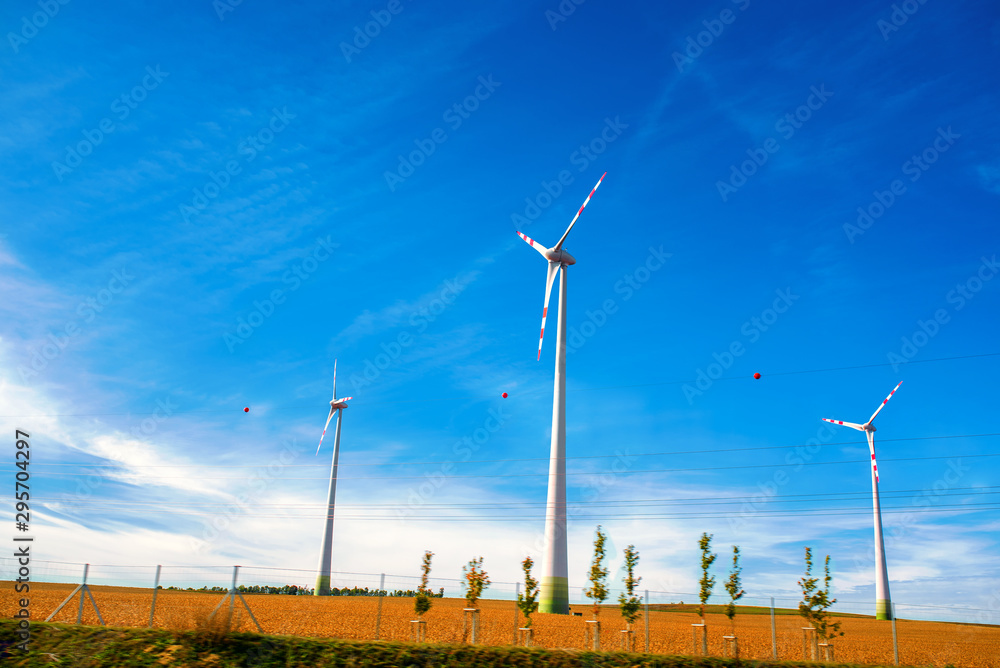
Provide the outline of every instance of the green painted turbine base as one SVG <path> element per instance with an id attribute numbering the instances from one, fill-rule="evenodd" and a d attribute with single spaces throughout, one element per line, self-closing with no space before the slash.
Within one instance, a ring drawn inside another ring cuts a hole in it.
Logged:
<path id="1" fill-rule="evenodd" d="M 328 575 L 318 575 L 314 592 L 314 595 L 320 596 L 325 595 L 330 595 L 331 588 L 330 587 L 330 583 L 331 577 Z"/>
<path id="2" fill-rule="evenodd" d="M 881 599 L 876 601 L 876 620 L 891 620 L 892 618 L 890 603 L 888 600 Z"/>
<path id="3" fill-rule="evenodd" d="M 538 612 L 545 613 L 569 615 L 569 595 L 568 578 L 562 577 L 542 577 L 540 584 L 539 603 Z"/>

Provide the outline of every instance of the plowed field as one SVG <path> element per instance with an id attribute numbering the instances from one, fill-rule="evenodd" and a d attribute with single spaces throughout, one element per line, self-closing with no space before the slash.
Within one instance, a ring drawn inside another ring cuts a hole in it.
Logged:
<path id="1" fill-rule="evenodd" d="M 375 639 L 378 599 L 373 597 L 324 597 L 248 594 L 243 596 L 265 633 L 353 639 Z M 989 668 L 1000 667 L 1000 627 L 903 620 L 897 622 L 901 664 Z M 891 622 L 878 622 L 868 618 L 839 618 L 846 635 L 833 641 L 836 661 L 892 664 Z M 106 625 L 143 627 L 148 626 L 152 589 L 92 586 L 93 593 Z M 192 629 L 223 598 L 222 594 L 159 590 L 153 626 L 161 628 Z M 692 654 L 692 625 L 701 621 L 693 612 L 650 612 L 650 652 Z M 535 646 L 584 649 L 585 620 L 590 615 L 583 606 L 573 606 L 587 617 L 534 614 Z M 515 633 L 515 607 L 511 601 L 480 600 L 479 643 L 494 645 L 513 644 Z M 462 642 L 464 599 L 433 599 L 433 607 L 424 616 L 427 642 Z M 736 615 L 736 632 L 743 658 L 772 658 L 771 635 L 769 615 Z M 413 614 L 413 598 L 383 597 L 379 639 L 408 640 Z M 30 594 L 31 621 L 44 621 L 72 591 L 75 585 L 32 583 Z M 802 618 L 796 615 L 776 616 L 778 658 L 803 659 Z M 620 649 L 625 624 L 613 608 L 601 613 L 601 649 Z M 709 654 L 724 656 L 723 636 L 731 633 L 728 619 L 720 615 L 706 615 Z M 0 583 L 0 617 L 11 618 L 15 614 L 17 597 L 10 582 Z M 237 598 L 232 625 L 240 630 L 256 630 L 241 602 Z M 79 594 L 52 621 L 75 623 L 79 606 Z M 645 632 L 641 619 L 635 626 L 635 648 L 641 652 L 645 646 Z M 88 599 L 82 617 L 83 624 L 96 625 L 99 620 Z"/>

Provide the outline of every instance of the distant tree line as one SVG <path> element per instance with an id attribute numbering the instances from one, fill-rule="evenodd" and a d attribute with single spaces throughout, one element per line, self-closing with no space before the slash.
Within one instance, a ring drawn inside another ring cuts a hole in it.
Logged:
<path id="1" fill-rule="evenodd" d="M 236 588 L 240 593 L 251 594 L 310 595 L 314 595 L 314 589 L 295 585 L 272 586 L 264 585 L 240 585 Z M 350 588 L 339 588 L 333 587 L 330 596 L 376 596 L 399 597 L 417 597 L 418 591 L 413 590 L 384 590 L 354 587 Z M 226 594 L 229 590 L 225 587 L 216 586 L 210 587 L 204 586 L 200 589 L 191 587 L 185 588 L 170 586 L 167 590 L 208 592 Z M 437 593 L 429 592 L 428 596 L 440 598 L 444 597 L 444 589 L 442 586 Z"/>

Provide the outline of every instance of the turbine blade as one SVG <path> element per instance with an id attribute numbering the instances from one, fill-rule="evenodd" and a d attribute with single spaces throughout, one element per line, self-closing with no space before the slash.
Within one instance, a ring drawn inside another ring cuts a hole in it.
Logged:
<path id="1" fill-rule="evenodd" d="M 872 468 L 876 483 L 879 482 L 879 477 L 878 473 L 874 447 L 874 432 L 867 432 L 869 446 L 870 450 L 871 458 L 871 462 Z"/>
<path id="2" fill-rule="evenodd" d="M 337 364 L 337 360 L 335 357 L 335 363 L 333 379 L 333 394 L 332 399 L 336 399 L 336 386 Z"/>
<path id="3" fill-rule="evenodd" d="M 606 174 L 606 171 L 601 177 L 588 196 L 569 225 L 563 236 L 554 247 L 553 249 L 558 251 L 561 247 L 579 217 L 595 192 Z"/>
<path id="4" fill-rule="evenodd" d="M 854 423 L 824 418 L 821 420 L 836 424 L 846 426 L 853 428 L 860 431 L 866 431 L 862 425 Z"/>
<path id="5" fill-rule="evenodd" d="M 538 347 L 538 356 L 536 361 L 540 359 L 540 355 L 543 340 L 548 307 L 554 280 L 559 271 L 561 266 L 559 263 L 549 262 L 547 272 L 546 289 L 540 335 Z"/>
<path id="6" fill-rule="evenodd" d="M 871 423 L 882 409 L 885 405 L 902 383 L 901 381 L 889 394 L 886 398 L 876 410 L 871 417 L 868 423 Z"/>
<path id="7" fill-rule="evenodd" d="M 331 407 L 330 414 L 329 414 L 325 425 L 317 448 L 316 455 L 318 455 L 322 442 L 330 422 L 336 410 Z"/>
<path id="8" fill-rule="evenodd" d="M 517 233 L 519 237 L 520 237 L 533 248 L 537 251 L 544 256 L 547 249 L 541 244 L 522 233 L 518 231 Z"/>

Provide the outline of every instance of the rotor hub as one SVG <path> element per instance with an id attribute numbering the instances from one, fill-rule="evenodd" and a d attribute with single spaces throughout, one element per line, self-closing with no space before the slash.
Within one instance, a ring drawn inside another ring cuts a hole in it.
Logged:
<path id="1" fill-rule="evenodd" d="M 575 264 L 576 262 L 575 258 L 564 249 L 554 250 L 549 248 L 544 255 L 551 262 L 556 262 L 562 265 L 567 266 Z"/>

